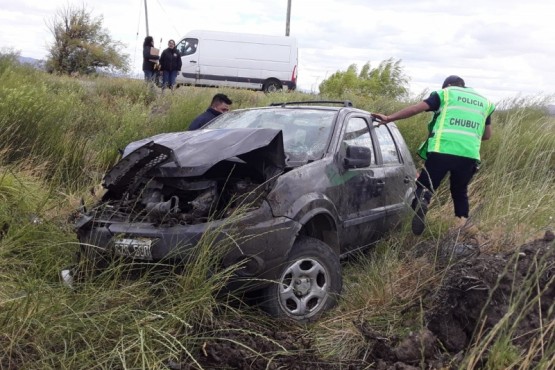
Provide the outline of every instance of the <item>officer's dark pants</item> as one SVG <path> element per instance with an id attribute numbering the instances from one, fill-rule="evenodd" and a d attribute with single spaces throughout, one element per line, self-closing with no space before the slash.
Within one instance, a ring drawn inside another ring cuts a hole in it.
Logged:
<path id="1" fill-rule="evenodd" d="M 460 217 L 468 217 L 469 213 L 469 206 L 467 190 L 468 185 L 476 171 L 476 160 L 469 158 L 441 153 L 429 152 L 424 167 L 417 180 L 417 188 L 416 192 L 417 198 L 421 198 L 424 188 L 427 189 L 432 193 L 425 192 L 424 197 L 429 202 L 432 194 L 438 189 L 443 178 L 450 172 L 450 190 L 454 205 L 455 216 Z"/>

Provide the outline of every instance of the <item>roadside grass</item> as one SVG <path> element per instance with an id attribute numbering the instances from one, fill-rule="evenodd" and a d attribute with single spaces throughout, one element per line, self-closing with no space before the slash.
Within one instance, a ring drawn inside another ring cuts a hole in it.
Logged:
<path id="1" fill-rule="evenodd" d="M 509 229 L 520 231 L 519 225 L 525 225 L 534 230 L 543 230 L 554 225 L 555 221 L 555 158 L 555 117 L 540 116 L 536 109 L 528 109 L 524 106 L 511 109 L 513 113 L 503 118 L 499 125 L 500 133 L 493 138 L 492 146 L 486 146 L 484 172 L 480 179 L 481 194 L 477 194 L 480 200 L 480 216 L 490 228 L 501 225 L 507 225 Z M 530 237 L 524 232 L 524 237 Z"/>
<path id="2" fill-rule="evenodd" d="M 415 239 L 405 231 L 400 234 L 392 234 L 380 243 L 372 250 L 358 257 L 344 267 L 345 283 L 339 307 L 314 325 L 311 330 L 317 344 L 316 348 L 325 357 L 335 358 L 345 361 L 355 358 L 367 360 L 373 341 L 406 334 L 420 330 L 423 326 L 421 293 L 438 283 L 439 275 L 434 272 L 434 265 L 423 257 L 408 256 L 407 245 Z"/>
<path id="3" fill-rule="evenodd" d="M 75 285 L 75 289 L 70 289 L 59 282 L 58 272 L 72 261 L 72 255 L 78 249 L 70 230 L 66 230 L 59 215 L 48 215 L 47 206 L 63 200 L 63 195 L 50 193 L 38 179 L 4 171 L 0 186 L 2 225 L 5 232 L 0 239 L 0 347 L 0 367 L 34 369 L 57 368 L 167 368 L 168 361 L 195 363 L 199 349 L 206 340 L 218 338 L 213 323 L 216 315 L 236 310 L 216 297 L 236 267 L 220 268 L 219 263 L 231 240 L 215 240 L 216 233 L 208 233 L 189 258 L 188 270 L 179 271 L 162 264 L 147 267 L 139 265 L 133 266 L 136 270 L 125 264 L 114 264 L 94 278 Z"/>
<path id="4" fill-rule="evenodd" d="M 273 102 L 315 100 L 323 98 L 298 92 L 267 94 L 242 90 L 186 87 L 162 94 L 141 82 L 123 79 L 77 79 L 49 75 L 17 64 L 0 54 L 0 268 L 0 368 L 167 368 L 167 361 L 196 363 L 203 344 L 223 333 L 213 326 L 218 322 L 246 316 L 263 326 L 276 323 L 255 310 L 244 310 L 216 297 L 231 270 L 215 271 L 214 240 L 208 236 L 193 264 L 184 272 L 168 271 L 168 279 L 156 279 L 157 271 L 147 271 L 136 279 L 125 279 L 128 273 L 118 265 L 72 291 L 60 283 L 57 273 L 71 262 L 78 247 L 68 219 L 82 196 L 91 201 L 105 171 L 118 159 L 117 149 L 134 140 L 159 133 L 184 130 L 195 116 L 205 110 L 215 92 L 224 92 L 234 100 L 233 109 L 268 105 Z M 441 284 L 443 271 L 416 252 L 425 245 L 438 247 L 451 222 L 452 206 L 446 184 L 442 185 L 429 213 L 429 228 L 421 239 L 412 236 L 407 222 L 372 249 L 344 266 L 344 291 L 338 307 L 325 315 L 319 322 L 296 329 L 315 342 L 318 354 L 338 362 L 363 358 L 369 349 L 364 330 L 380 335 L 401 335 L 424 328 L 422 295 Z M 494 137 L 483 145 L 483 165 L 469 189 L 474 221 L 490 239 L 487 248 L 493 252 L 507 251 L 555 226 L 555 119 L 546 115 L 539 100 L 514 99 L 503 103 L 494 118 Z M 523 368 L 543 355 L 538 368 L 548 369 L 554 366 L 555 350 L 542 345 L 555 334 L 553 320 L 546 322 L 527 352 L 521 353 L 513 346 L 515 321 L 523 320 L 530 308 L 519 303 L 537 287 L 537 273 L 531 273 L 528 289 L 514 294 L 514 308 L 490 334 L 478 333 L 464 360 L 465 368 L 473 368 L 486 356 L 488 369 Z M 421 115 L 396 123 L 413 151 L 426 134 L 427 116 Z M 407 104 L 382 100 L 370 101 L 356 96 L 346 97 L 365 110 L 388 113 Z"/>

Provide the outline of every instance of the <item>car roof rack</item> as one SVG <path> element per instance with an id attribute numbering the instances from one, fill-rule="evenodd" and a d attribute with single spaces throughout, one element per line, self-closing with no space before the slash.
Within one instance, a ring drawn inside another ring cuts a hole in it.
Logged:
<path id="1" fill-rule="evenodd" d="M 336 104 L 341 105 L 344 107 L 353 107 L 353 105 L 351 101 L 347 100 L 343 101 L 323 100 L 319 100 L 315 101 L 307 101 L 287 102 L 275 103 L 271 103 L 270 106 L 280 106 L 284 107 L 288 105 L 303 105 L 324 104 Z"/>

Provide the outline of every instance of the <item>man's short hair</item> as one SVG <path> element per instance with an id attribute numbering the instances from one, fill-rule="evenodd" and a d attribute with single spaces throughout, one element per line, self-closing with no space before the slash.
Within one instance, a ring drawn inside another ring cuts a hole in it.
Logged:
<path id="1" fill-rule="evenodd" d="M 449 85 L 452 86 L 465 87 L 465 83 L 463 79 L 460 77 L 456 75 L 451 75 L 447 77 L 443 83 L 442 88 L 443 89 L 449 86 Z"/>
<path id="2" fill-rule="evenodd" d="M 222 103 L 225 103 L 231 106 L 232 102 L 225 94 L 219 93 L 215 95 L 214 96 L 212 100 L 211 105 L 212 106 Z"/>

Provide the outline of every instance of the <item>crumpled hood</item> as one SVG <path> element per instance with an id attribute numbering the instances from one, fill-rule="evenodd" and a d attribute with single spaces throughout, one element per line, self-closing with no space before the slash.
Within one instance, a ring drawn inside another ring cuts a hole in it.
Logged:
<path id="1" fill-rule="evenodd" d="M 265 128 L 242 128 L 238 129 L 211 129 L 160 134 L 155 136 L 130 143 L 124 150 L 122 159 L 107 173 L 104 179 L 105 187 L 121 186 L 129 182 L 136 173 L 149 166 L 147 170 L 150 175 L 166 177 L 188 177 L 201 176 L 217 163 L 226 160 L 251 164 L 255 166 L 263 162 L 268 162 L 280 169 L 285 168 L 285 156 L 283 146 L 283 139 L 281 130 Z"/>

